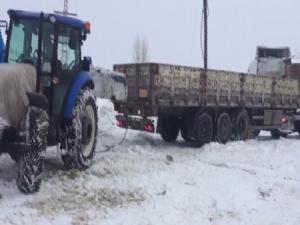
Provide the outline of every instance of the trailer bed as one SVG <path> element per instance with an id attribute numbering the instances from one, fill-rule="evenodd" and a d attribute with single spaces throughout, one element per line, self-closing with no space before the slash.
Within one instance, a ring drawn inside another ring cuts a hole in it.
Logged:
<path id="1" fill-rule="evenodd" d="M 162 107 L 172 108 L 193 107 L 211 107 L 228 108 L 233 107 L 283 109 L 295 109 L 300 106 L 299 97 L 299 83 L 296 79 L 266 77 L 244 73 L 218 70 L 205 70 L 201 68 L 164 64 L 152 63 L 140 63 L 136 64 L 119 64 L 114 66 L 114 70 L 126 74 L 128 86 L 128 100 L 114 103 L 121 113 L 123 108 L 128 114 L 148 116 L 157 116 L 158 109 Z"/>

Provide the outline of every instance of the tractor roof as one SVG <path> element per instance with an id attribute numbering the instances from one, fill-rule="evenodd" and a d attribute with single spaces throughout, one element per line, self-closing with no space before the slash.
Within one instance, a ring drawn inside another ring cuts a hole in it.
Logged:
<path id="1" fill-rule="evenodd" d="M 54 16 L 56 19 L 56 21 L 60 22 L 73 27 L 81 29 L 84 29 L 85 23 L 83 21 L 76 18 L 71 17 L 63 15 L 52 13 L 53 14 L 42 13 L 44 14 L 44 18 L 47 19 L 51 16 Z M 41 12 L 36 12 L 17 10 L 9 10 L 8 12 L 9 16 L 14 18 L 33 19 L 39 19 L 41 15 Z"/>

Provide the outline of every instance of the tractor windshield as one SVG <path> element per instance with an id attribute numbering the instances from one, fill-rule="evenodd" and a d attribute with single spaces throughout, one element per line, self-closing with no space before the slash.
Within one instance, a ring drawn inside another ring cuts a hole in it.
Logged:
<path id="1" fill-rule="evenodd" d="M 32 63 L 36 64 L 37 55 L 38 49 L 38 29 L 39 25 L 38 21 L 29 20 L 25 20 L 19 19 L 21 20 L 14 20 L 12 23 L 10 38 L 8 49 L 8 63 L 13 63 L 22 62 L 26 59 L 31 59 Z"/>

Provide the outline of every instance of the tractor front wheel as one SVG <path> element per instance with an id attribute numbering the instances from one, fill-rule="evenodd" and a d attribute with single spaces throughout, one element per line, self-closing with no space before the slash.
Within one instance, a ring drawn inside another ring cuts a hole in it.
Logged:
<path id="1" fill-rule="evenodd" d="M 84 169 L 88 168 L 91 164 L 94 156 L 97 139 L 98 125 L 98 117 L 97 112 L 96 99 L 93 92 L 90 88 L 86 87 L 87 88 L 82 89 L 76 101 L 75 105 L 73 109 L 73 118 L 66 123 L 66 133 L 67 133 L 65 150 L 66 150 L 62 156 L 62 159 L 67 169 Z"/>

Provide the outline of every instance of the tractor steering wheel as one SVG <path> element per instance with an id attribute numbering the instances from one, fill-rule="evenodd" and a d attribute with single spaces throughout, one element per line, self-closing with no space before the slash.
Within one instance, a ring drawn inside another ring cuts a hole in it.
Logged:
<path id="1" fill-rule="evenodd" d="M 67 70 L 69 71 L 73 69 L 75 65 L 76 61 L 74 60 L 68 65 Z"/>
<path id="2" fill-rule="evenodd" d="M 16 61 L 18 63 L 28 63 L 36 66 L 37 64 L 38 55 L 38 51 L 37 49 L 32 53 L 32 57 L 26 57 L 26 59 L 24 53 L 20 54 Z"/>

